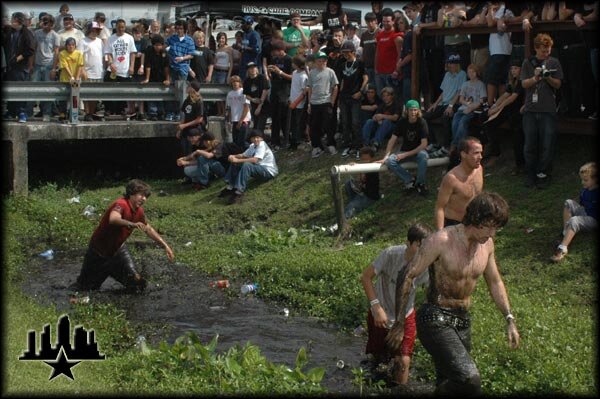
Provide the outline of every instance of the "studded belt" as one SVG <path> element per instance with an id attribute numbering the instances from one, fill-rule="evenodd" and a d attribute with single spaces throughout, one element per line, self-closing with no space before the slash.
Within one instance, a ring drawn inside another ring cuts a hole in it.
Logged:
<path id="1" fill-rule="evenodd" d="M 454 315 L 446 313 L 442 313 L 441 311 L 437 311 L 421 315 L 418 319 L 419 322 L 424 323 L 430 323 L 434 322 L 441 323 L 460 329 L 470 328 L 470 319 L 464 319 Z"/>

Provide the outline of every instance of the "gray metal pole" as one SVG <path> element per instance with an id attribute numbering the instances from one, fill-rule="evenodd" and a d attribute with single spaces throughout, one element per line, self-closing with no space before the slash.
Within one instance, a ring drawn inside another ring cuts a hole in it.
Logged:
<path id="1" fill-rule="evenodd" d="M 331 182 L 334 201 L 336 215 L 338 223 L 338 235 L 345 231 L 346 226 L 347 222 L 344 214 L 344 210 L 343 197 L 340 187 L 340 174 L 335 172 L 332 168 L 331 175 Z"/>

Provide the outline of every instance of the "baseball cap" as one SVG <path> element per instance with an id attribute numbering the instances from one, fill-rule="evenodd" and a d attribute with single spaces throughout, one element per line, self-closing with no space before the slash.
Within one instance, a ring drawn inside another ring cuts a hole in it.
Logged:
<path id="1" fill-rule="evenodd" d="M 257 64 L 254 62 L 250 62 L 248 63 L 247 64 L 247 68 L 256 67 L 257 67 Z"/>
<path id="2" fill-rule="evenodd" d="M 88 31 L 92 29 L 97 29 L 101 30 L 102 28 L 98 22 L 94 21 L 89 21 L 86 26 L 86 27 Z"/>
<path id="3" fill-rule="evenodd" d="M 313 57 L 316 59 L 324 59 L 322 58 L 326 59 L 328 58 L 327 54 L 321 51 L 320 51 Z"/>
<path id="4" fill-rule="evenodd" d="M 341 49 L 342 52 L 347 51 L 353 52 L 357 50 L 356 49 L 354 44 L 351 40 L 347 40 L 343 42 Z"/>
<path id="5" fill-rule="evenodd" d="M 260 130 L 256 129 L 251 129 L 247 137 L 250 139 L 254 137 L 259 137 L 264 138 L 264 136 L 262 132 Z"/>
<path id="6" fill-rule="evenodd" d="M 66 14 L 63 16 L 63 20 L 66 19 L 74 19 L 73 15 L 71 14 Z"/>
<path id="7" fill-rule="evenodd" d="M 357 27 L 354 23 L 351 22 L 345 25 L 345 29 L 355 29 L 356 31 Z"/>
<path id="8" fill-rule="evenodd" d="M 416 109 L 420 109 L 419 103 L 417 100 L 411 99 L 412 100 L 408 100 L 405 105 L 407 109 L 416 108 Z"/>
<path id="9" fill-rule="evenodd" d="M 190 82 L 190 86 L 189 87 L 196 91 L 196 92 L 200 90 L 200 82 L 199 82 L 195 80 Z"/>
<path id="10" fill-rule="evenodd" d="M 461 60 L 461 58 L 459 54 L 449 54 L 446 60 L 446 63 L 455 64 L 459 64 Z"/>
<path id="11" fill-rule="evenodd" d="M 248 15 L 249 16 L 244 16 L 243 18 L 243 22 L 247 24 L 253 24 L 254 22 L 254 21 L 253 17 Z"/>

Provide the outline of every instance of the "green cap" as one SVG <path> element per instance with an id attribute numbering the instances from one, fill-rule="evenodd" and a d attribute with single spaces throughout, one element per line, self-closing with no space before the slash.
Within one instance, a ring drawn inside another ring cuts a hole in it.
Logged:
<path id="1" fill-rule="evenodd" d="M 320 51 L 315 55 L 315 59 L 319 59 L 326 58 L 324 59 L 328 58 L 327 54 L 321 51 Z"/>
<path id="2" fill-rule="evenodd" d="M 407 109 L 413 108 L 420 109 L 420 107 L 418 101 L 411 99 L 412 100 L 408 100 L 405 105 Z"/>

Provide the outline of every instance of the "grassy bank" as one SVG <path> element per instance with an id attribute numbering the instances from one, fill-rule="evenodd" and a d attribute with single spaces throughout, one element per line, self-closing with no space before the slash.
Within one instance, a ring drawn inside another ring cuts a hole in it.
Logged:
<path id="1" fill-rule="evenodd" d="M 227 206 L 216 196 L 223 185 L 218 183 L 198 193 L 173 181 L 150 180 L 154 193 L 145 207 L 150 222 L 174 248 L 178 262 L 235 282 L 255 281 L 261 285 L 260 295 L 263 299 L 285 303 L 292 311 L 325 319 L 349 330 L 364 322 L 367 305 L 359 280 L 362 269 L 386 246 L 404 242 L 408 226 L 416 219 L 432 224 L 434 200 L 441 170 L 435 167 L 427 173 L 431 193 L 427 199 L 402 193 L 397 180 L 389 174 L 382 174 L 383 199 L 353 220 L 353 235 L 342 249 L 334 249 L 335 237 L 325 228 L 335 223 L 328 169 L 335 163 L 343 163 L 339 157 L 322 156 L 318 159 L 280 154 L 278 158 L 281 174 L 275 180 L 262 184 L 252 184 L 241 206 Z M 561 227 L 562 201 L 576 196 L 580 187 L 577 171 L 580 165 L 592 158 L 595 144 L 589 136 L 561 136 L 552 186 L 545 190 L 528 190 L 522 186 L 522 178 L 509 176 L 510 165 L 486 171 L 485 189 L 503 194 L 512 209 L 509 223 L 496 235 L 497 261 L 507 287 L 523 343 L 519 351 L 508 350 L 502 317 L 493 304 L 483 280 L 473 297 L 473 356 L 481 372 L 485 394 L 498 395 L 519 393 L 597 395 L 595 320 L 597 301 L 597 241 L 594 235 L 577 236 L 564 263 L 549 264 L 553 240 Z M 262 367 L 272 371 L 248 376 L 234 365 L 267 364 L 253 349 L 240 348 L 229 355 L 229 366 L 221 365 L 208 344 L 184 339 L 173 347 L 154 348 L 148 355 L 133 349 L 134 332 L 117 308 L 78 307 L 74 312 L 75 322 L 102 331 L 100 346 L 112 355 L 109 361 L 78 365 L 75 383 L 59 377 L 60 383 L 48 382 L 49 368 L 43 364 L 14 361 L 24 348 L 27 328 L 39 330 L 44 323 L 56 323 L 56 310 L 39 307 L 19 292 L 18 281 L 29 257 L 51 247 L 57 250 L 84 248 L 98 220 L 80 215 L 87 204 L 103 211 L 110 200 L 122 194 L 126 180 L 98 184 L 94 187 L 47 184 L 33 190 L 28 199 L 8 197 L 4 201 L 5 343 L 6 392 L 65 393 L 77 391 L 89 393 L 219 393 L 236 392 L 235 381 L 248 381 L 247 387 L 267 387 L 288 372 L 273 365 Z M 298 373 L 286 375 L 290 382 L 281 393 L 315 393 L 318 389 L 319 371 L 302 371 L 303 362 L 300 355 Z M 417 341 L 414 364 L 415 375 L 433 382 L 433 367 L 429 356 Z M 203 361 L 203 369 L 223 372 L 198 376 L 198 362 Z M 158 248 L 146 248 L 145 255 L 165 256 Z M 68 204 L 65 200 L 79 194 L 80 204 Z M 145 239 L 142 234 L 134 233 L 133 239 Z"/>

